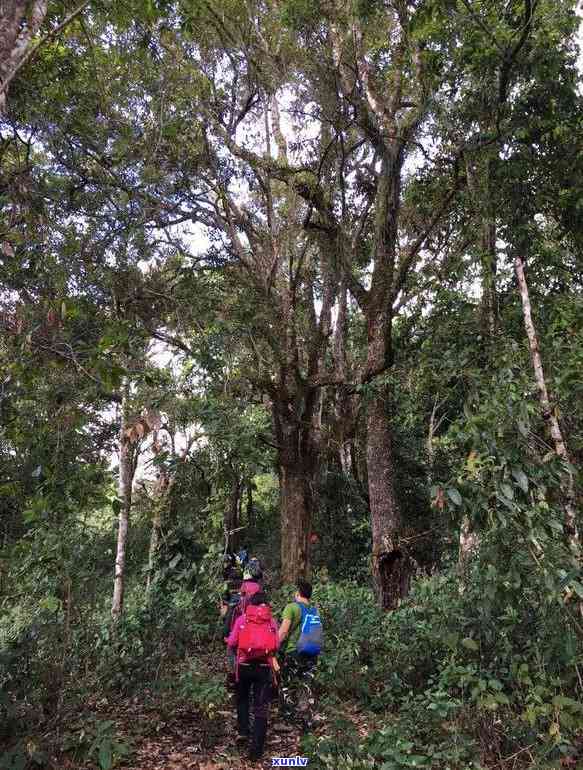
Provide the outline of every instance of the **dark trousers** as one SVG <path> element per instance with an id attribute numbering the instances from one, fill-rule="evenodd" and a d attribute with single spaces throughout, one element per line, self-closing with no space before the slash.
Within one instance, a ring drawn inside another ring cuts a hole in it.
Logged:
<path id="1" fill-rule="evenodd" d="M 309 656 L 295 652 L 284 654 L 280 660 L 281 670 L 281 677 L 283 681 L 290 682 L 313 678 L 313 676 L 317 662 L 317 657 Z"/>
<path id="2" fill-rule="evenodd" d="M 305 705 L 310 705 L 314 699 L 313 690 L 313 682 L 317 658 L 300 654 L 295 652 L 284 654 L 281 660 L 280 711 L 283 717 L 294 721 L 301 720 L 302 715 L 298 713 L 298 690 L 301 686 L 306 701 Z"/>
<path id="3" fill-rule="evenodd" d="M 253 733 L 251 737 L 251 750 L 260 754 L 263 750 L 267 731 L 268 710 L 272 691 L 271 668 L 268 664 L 252 663 L 248 664 L 239 664 L 239 679 L 236 690 L 238 729 L 240 735 L 249 735 L 250 731 L 249 723 L 250 711 L 250 697 L 253 697 L 253 710 L 254 718 Z"/>

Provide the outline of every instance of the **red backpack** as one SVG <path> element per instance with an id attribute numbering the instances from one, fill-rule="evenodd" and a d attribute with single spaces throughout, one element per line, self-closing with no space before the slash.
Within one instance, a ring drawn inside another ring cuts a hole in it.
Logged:
<path id="1" fill-rule="evenodd" d="M 246 608 L 244 621 L 239 631 L 238 652 L 242 653 L 245 660 L 259 660 L 267 658 L 277 651 L 278 643 L 277 633 L 274 627 L 272 614 L 269 606 L 263 604 L 258 606 L 250 605 Z"/>

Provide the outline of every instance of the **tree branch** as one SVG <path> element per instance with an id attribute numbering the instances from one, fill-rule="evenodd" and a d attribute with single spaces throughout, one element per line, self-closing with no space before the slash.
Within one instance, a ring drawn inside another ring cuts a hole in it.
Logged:
<path id="1" fill-rule="evenodd" d="M 74 20 L 89 4 L 92 0 L 85 0 L 73 11 L 55 28 L 43 36 L 34 46 L 30 47 L 20 61 L 15 65 L 7 76 L 0 85 L 0 97 L 5 94 L 9 86 L 19 72 L 36 54 L 40 48 L 56 36 Z M 0 107 L 3 102 L 0 98 Z"/>

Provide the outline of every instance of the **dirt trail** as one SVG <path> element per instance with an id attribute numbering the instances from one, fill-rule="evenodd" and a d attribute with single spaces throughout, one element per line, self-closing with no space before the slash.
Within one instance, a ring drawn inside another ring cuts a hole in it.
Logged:
<path id="1" fill-rule="evenodd" d="M 184 709 L 178 711 L 169 718 L 163 719 L 154 711 L 148 712 L 139 708 L 132 708 L 132 720 L 140 720 L 142 736 L 139 740 L 135 737 L 135 722 L 130 732 L 134 733 L 134 751 L 130 761 L 122 765 L 124 770 L 235 770 L 250 768 L 266 768 L 272 766 L 272 757 L 284 757 L 301 756 L 299 732 L 279 719 L 276 705 L 272 703 L 265 755 L 261 761 L 251 762 L 246 759 L 246 750 L 235 747 L 236 725 L 234 709 L 218 711 L 212 720 L 204 720 L 195 712 Z M 132 726 L 126 725 L 124 731 Z"/>

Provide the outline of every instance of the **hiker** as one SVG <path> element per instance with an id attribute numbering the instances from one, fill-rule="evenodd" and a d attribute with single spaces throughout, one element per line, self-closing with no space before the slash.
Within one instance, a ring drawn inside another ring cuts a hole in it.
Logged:
<path id="1" fill-rule="evenodd" d="M 228 648 L 236 654 L 236 697 L 238 730 L 237 743 L 242 746 L 249 740 L 249 759 L 254 760 L 260 759 L 263 753 L 266 736 L 269 704 L 271 699 L 273 676 L 274 656 L 278 647 L 278 627 L 273 617 L 266 596 L 263 592 L 256 592 L 250 599 L 244 613 L 236 621 L 227 640 Z M 250 697 L 252 697 L 254 714 L 253 733 L 250 736 Z"/>
<path id="2" fill-rule="evenodd" d="M 223 633 L 225 640 L 228 638 L 237 620 L 246 613 L 245 611 L 252 597 L 262 590 L 262 586 L 253 576 L 250 571 L 246 571 L 243 575 L 243 579 L 238 592 L 232 592 L 224 594 L 221 610 L 221 615 L 223 618 Z M 232 690 L 235 688 L 235 674 L 236 662 L 234 652 L 228 647 L 227 652 L 228 674 L 227 672 L 226 683 L 227 689 Z"/>
<path id="3" fill-rule="evenodd" d="M 231 592 L 227 610 L 224 616 L 224 636 L 227 637 L 230 633 L 237 619 L 244 614 L 246 608 L 250 600 L 254 595 L 262 590 L 261 584 L 252 578 L 251 574 L 247 572 L 243 574 L 243 580 L 240 586 L 239 592 L 235 593 Z"/>
<path id="4" fill-rule="evenodd" d="M 262 584 L 263 578 L 263 569 L 260 560 L 256 557 L 252 557 L 248 561 L 243 574 L 243 579 L 253 581 Z"/>
<path id="5" fill-rule="evenodd" d="M 298 706 L 297 689 L 301 685 L 311 710 L 314 701 L 312 682 L 315 672 L 315 666 L 322 647 L 322 625 L 317 608 L 311 604 L 312 585 L 304 580 L 299 580 L 293 602 L 287 604 L 283 611 L 279 634 L 280 649 L 282 653 L 281 670 L 280 702 L 283 716 L 293 719 Z M 303 729 L 310 729 L 312 716 L 298 714 L 297 718 L 301 721 Z"/>
<path id="6" fill-rule="evenodd" d="M 248 549 L 246 545 L 243 545 L 237 554 L 237 559 L 239 563 L 243 569 L 246 565 L 248 560 Z"/>

